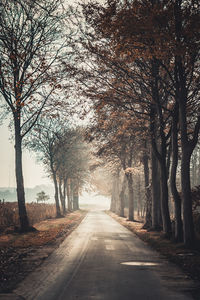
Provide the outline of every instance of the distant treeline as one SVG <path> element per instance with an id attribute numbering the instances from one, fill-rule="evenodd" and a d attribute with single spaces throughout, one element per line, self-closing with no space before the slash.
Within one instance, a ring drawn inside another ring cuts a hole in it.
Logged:
<path id="1" fill-rule="evenodd" d="M 54 201 L 53 195 L 54 191 L 52 186 L 48 185 L 38 185 L 33 188 L 26 188 L 25 191 L 27 202 L 36 202 L 37 193 L 43 191 L 48 195 L 50 196 L 50 199 L 48 201 L 49 203 Z M 3 201 L 8 202 L 12 202 L 17 201 L 17 199 L 16 188 L 11 188 L 7 187 L 3 188 L 4 187 L 0 188 L 0 200 Z"/>

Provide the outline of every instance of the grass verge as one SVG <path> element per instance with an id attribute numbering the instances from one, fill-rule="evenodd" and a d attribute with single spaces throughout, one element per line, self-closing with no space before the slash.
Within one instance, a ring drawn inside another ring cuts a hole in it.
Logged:
<path id="1" fill-rule="evenodd" d="M 68 214 L 64 218 L 54 219 L 50 219 L 34 224 L 34 226 L 38 231 L 21 234 L 16 233 L 2 234 L 0 236 L 0 293 L 7 293 L 13 290 L 20 281 L 21 281 L 47 258 L 60 244 L 80 223 L 83 219 L 87 212 L 83 210 L 79 210 Z"/>

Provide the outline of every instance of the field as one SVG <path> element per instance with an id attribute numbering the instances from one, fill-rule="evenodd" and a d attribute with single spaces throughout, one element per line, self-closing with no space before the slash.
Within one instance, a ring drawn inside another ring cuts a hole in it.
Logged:
<path id="1" fill-rule="evenodd" d="M 18 227 L 19 225 L 18 207 L 17 202 L 4 202 L 6 203 L 1 202 L 0 205 L 0 232 L 4 231 L 6 228 L 11 227 Z M 55 205 L 50 204 L 46 204 L 28 203 L 30 204 L 26 204 L 27 211 L 30 223 L 30 225 L 34 225 L 34 224 L 49 218 L 54 218 L 56 213 Z"/>

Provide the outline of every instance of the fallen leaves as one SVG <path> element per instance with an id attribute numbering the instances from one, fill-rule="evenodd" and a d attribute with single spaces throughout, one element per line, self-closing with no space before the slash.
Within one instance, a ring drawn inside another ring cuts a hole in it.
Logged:
<path id="1" fill-rule="evenodd" d="M 68 214 L 63 218 L 45 220 L 34 225 L 38 231 L 23 234 L 13 233 L 0 235 L 0 293 L 10 291 L 29 273 L 44 261 L 59 245 L 80 223 L 86 214 L 86 211 L 79 210 Z"/>

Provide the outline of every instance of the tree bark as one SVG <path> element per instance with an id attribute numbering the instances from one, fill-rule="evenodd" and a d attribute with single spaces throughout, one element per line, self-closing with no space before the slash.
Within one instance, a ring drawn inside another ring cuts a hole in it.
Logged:
<path id="1" fill-rule="evenodd" d="M 52 166 L 53 183 L 54 182 L 55 195 L 54 195 L 56 207 L 56 216 L 57 218 L 61 217 L 61 214 L 59 202 L 58 189 L 58 185 L 56 176 L 56 172 L 54 170 Z"/>
<path id="2" fill-rule="evenodd" d="M 166 166 L 166 162 L 163 158 L 160 162 L 161 172 L 161 194 L 162 192 L 161 201 L 161 209 L 163 225 L 163 230 L 167 238 L 168 236 L 168 239 L 171 235 L 172 230 L 171 227 L 171 223 L 169 211 L 168 200 L 168 186 L 167 182 L 168 180 Z"/>
<path id="3" fill-rule="evenodd" d="M 63 194 L 64 208 L 64 213 L 66 214 L 67 213 L 66 204 L 66 193 L 67 183 L 67 179 L 65 178 L 63 182 Z"/>
<path id="4" fill-rule="evenodd" d="M 70 192 L 71 206 L 72 212 L 74 209 L 74 204 L 73 200 L 74 190 L 74 183 L 72 179 L 70 177 Z"/>
<path id="5" fill-rule="evenodd" d="M 129 221 L 133 221 L 134 219 L 134 199 L 133 184 L 133 180 L 132 173 L 128 173 L 127 175 L 126 173 L 126 176 L 128 184 L 128 209 L 129 207 L 128 212 L 128 219 Z"/>
<path id="6" fill-rule="evenodd" d="M 119 197 L 119 213 L 118 211 L 119 216 L 124 217 L 124 213 L 125 201 L 124 197 L 125 197 L 126 180 L 126 176 L 124 173 L 124 176 L 121 189 Z"/>
<path id="7" fill-rule="evenodd" d="M 67 180 L 67 201 L 68 211 L 72 211 L 72 206 L 71 197 L 70 184 L 71 186 L 70 179 L 69 177 Z"/>
<path id="8" fill-rule="evenodd" d="M 182 188 L 183 204 L 183 224 L 184 240 L 184 244 L 187 246 L 192 246 L 194 243 L 195 238 L 194 227 L 192 209 L 191 191 L 190 182 L 190 153 L 184 151 L 182 152 L 181 167 L 181 184 Z"/>
<path id="9" fill-rule="evenodd" d="M 161 174 L 161 210 L 162 216 L 163 230 L 166 236 L 166 237 L 170 237 L 171 233 L 171 223 L 169 211 L 168 200 L 168 183 L 167 185 L 168 177 L 166 157 L 167 151 L 165 131 L 165 124 L 162 107 L 160 99 L 159 90 L 159 64 L 157 60 L 153 58 L 152 63 L 152 99 L 153 101 L 151 105 L 150 120 L 150 126 L 152 143 L 152 147 L 153 151 L 159 162 Z M 155 117 L 156 113 L 158 117 L 158 130 L 155 129 L 156 122 Z M 158 142 L 156 135 L 158 131 L 160 139 Z"/>
<path id="10" fill-rule="evenodd" d="M 160 200 L 161 196 L 160 183 L 160 173 L 158 163 L 158 161 L 154 153 L 153 152 L 153 148 L 151 151 L 151 168 L 152 176 L 151 174 L 152 182 L 152 229 L 155 230 L 160 230 L 162 225 L 161 226 L 160 207 Z"/>
<path id="11" fill-rule="evenodd" d="M 192 153 L 196 144 L 197 144 L 200 127 L 200 118 L 199 116 L 195 126 L 192 140 L 188 138 L 188 134 L 187 111 L 188 95 L 187 80 L 188 72 L 185 68 L 185 62 L 189 59 L 178 53 L 175 57 L 175 66 L 174 70 L 175 78 L 175 87 L 177 99 L 176 99 L 179 105 L 179 120 L 180 124 L 181 146 L 182 155 L 181 162 L 181 181 L 183 204 L 183 228 L 184 244 L 188 247 L 193 246 L 195 239 L 194 227 L 192 211 L 191 186 L 190 181 L 190 161 Z M 176 0 L 174 6 L 174 15 L 175 31 L 177 43 L 178 47 L 180 45 L 184 36 L 183 25 L 183 19 L 182 14 L 181 1 Z M 193 68 L 191 67 L 191 72 L 194 72 Z M 189 73 L 189 77 L 194 74 Z"/>
<path id="12" fill-rule="evenodd" d="M 79 208 L 79 197 L 78 186 L 78 182 L 76 179 L 74 184 L 73 191 L 73 210 L 78 210 Z"/>
<path id="13" fill-rule="evenodd" d="M 195 241 L 195 236 L 193 219 L 192 210 L 191 189 L 190 176 L 190 161 L 192 153 L 197 142 L 197 140 L 192 142 L 188 140 L 187 129 L 187 94 L 184 82 L 183 68 L 181 62 L 177 62 L 178 68 L 179 78 L 182 78 L 181 84 L 180 84 L 178 89 L 179 95 L 178 99 L 179 107 L 180 133 L 181 131 L 181 150 L 182 154 L 181 163 L 181 183 L 183 202 L 183 226 L 184 244 L 189 247 L 193 245 Z"/>
<path id="14" fill-rule="evenodd" d="M 138 174 L 137 187 L 137 213 L 138 217 L 140 217 L 142 209 L 140 208 L 142 207 L 141 202 L 141 181 L 140 174 Z"/>
<path id="15" fill-rule="evenodd" d="M 183 238 L 183 225 L 182 221 L 181 204 L 181 198 L 177 190 L 176 181 L 176 177 L 178 162 L 178 131 L 177 127 L 178 119 L 178 103 L 176 103 L 175 106 L 172 122 L 172 160 L 170 182 L 171 190 L 174 201 L 175 209 L 175 241 L 178 242 L 182 242 Z"/>
<path id="16" fill-rule="evenodd" d="M 111 201 L 110 210 L 115 213 L 117 212 L 117 204 L 119 201 L 119 172 L 117 172 L 113 178 L 112 185 L 112 190 Z"/>
<path id="17" fill-rule="evenodd" d="M 112 185 L 111 201 L 110 206 L 110 210 L 111 212 L 115 212 L 116 210 L 116 196 L 115 192 L 116 194 L 115 188 L 116 184 L 115 183 L 115 178 L 113 178 Z"/>
<path id="18" fill-rule="evenodd" d="M 145 152 L 143 155 L 144 177 L 144 178 L 145 196 L 146 208 L 145 223 L 143 227 L 144 228 L 146 229 L 151 227 L 152 225 L 152 203 L 150 187 L 149 178 L 149 159 L 147 154 Z M 146 143 L 145 144 L 146 146 Z"/>
<path id="19" fill-rule="evenodd" d="M 24 179 L 23 181 L 22 159 L 22 138 L 20 132 L 20 120 L 17 115 L 14 116 L 15 120 L 15 167 L 16 179 L 17 191 L 18 207 L 19 211 L 20 227 L 21 232 L 26 232 L 31 230 L 31 227 L 29 226 L 29 222 L 26 209 L 25 202 Z"/>
<path id="20" fill-rule="evenodd" d="M 60 177 L 59 180 L 59 190 L 60 200 L 62 208 L 62 211 L 64 215 L 66 212 L 65 204 L 63 191 L 62 190 L 62 181 L 63 181 Z M 64 190 L 64 187 L 63 188 Z"/>
<path id="21" fill-rule="evenodd" d="M 181 132 L 181 150 L 182 154 L 181 161 L 181 183 L 183 202 L 183 228 L 184 244 L 189 247 L 193 245 L 195 240 L 194 225 L 193 221 L 192 208 L 191 192 L 190 173 L 190 161 L 192 153 L 197 142 L 197 139 L 192 141 L 188 141 L 187 122 L 187 95 L 185 78 L 184 73 L 184 69 L 181 60 L 178 58 L 176 58 L 176 69 L 177 74 L 176 78 L 177 80 L 176 87 L 177 99 L 179 106 L 180 134 Z"/>

